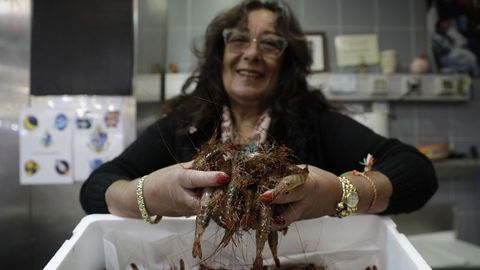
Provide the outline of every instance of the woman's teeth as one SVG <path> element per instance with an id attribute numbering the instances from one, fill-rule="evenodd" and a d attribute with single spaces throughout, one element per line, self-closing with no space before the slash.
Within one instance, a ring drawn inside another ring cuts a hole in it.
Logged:
<path id="1" fill-rule="evenodd" d="M 259 78 L 261 74 L 257 72 L 249 71 L 242 70 L 238 72 L 240 75 L 253 78 Z"/>

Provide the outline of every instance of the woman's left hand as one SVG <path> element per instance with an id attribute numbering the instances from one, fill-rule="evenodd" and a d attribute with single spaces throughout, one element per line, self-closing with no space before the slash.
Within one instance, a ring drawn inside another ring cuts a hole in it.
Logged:
<path id="1" fill-rule="evenodd" d="M 315 218 L 327 215 L 331 215 L 335 213 L 335 204 L 340 201 L 342 194 L 342 189 L 336 175 L 311 165 L 308 165 L 309 174 L 306 179 L 305 183 L 287 192 L 276 194 L 271 202 L 273 204 L 280 204 L 275 208 L 282 209 L 279 213 L 275 213 L 272 229 L 277 230 L 286 227 L 294 221 L 305 219 Z M 263 193 L 266 194 L 273 192 L 273 190 L 270 190 Z M 281 203 L 285 207 L 279 207 Z M 267 198 L 273 196 L 263 196 Z"/>

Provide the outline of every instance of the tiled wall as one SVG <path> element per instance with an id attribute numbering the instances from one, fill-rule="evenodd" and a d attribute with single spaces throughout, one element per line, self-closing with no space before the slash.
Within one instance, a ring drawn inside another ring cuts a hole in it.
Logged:
<path id="1" fill-rule="evenodd" d="M 290 0 L 288 1 L 296 14 L 305 31 L 323 31 L 327 35 L 328 67 L 331 72 L 347 72 L 352 71 L 336 67 L 333 42 L 335 35 L 343 34 L 378 33 L 380 50 L 393 49 L 398 52 L 399 72 L 406 72 L 412 58 L 427 51 L 426 14 L 426 0 Z M 480 100 L 475 99 L 466 103 L 399 103 L 391 104 L 390 135 L 414 145 L 437 142 L 447 142 L 458 152 L 467 152 L 472 145 L 480 149 Z M 233 0 L 170 0 L 168 4 L 167 63 L 174 62 L 178 64 L 182 72 L 189 71 L 195 60 L 194 56 L 190 53 L 191 41 L 199 41 L 208 23 L 218 11 L 238 2 Z M 440 174 L 440 189 L 431 203 L 450 202 L 456 204 L 456 224 L 461 238 L 480 245 L 480 208 L 475 200 L 480 194 L 480 177 L 478 176 L 464 179 L 444 179 Z M 474 95 L 480 91 L 480 80 L 474 80 Z M 378 67 L 371 67 L 370 72 L 379 72 Z"/>
<path id="2" fill-rule="evenodd" d="M 426 0 L 287 0 L 296 15 L 304 30 L 308 32 L 316 32 L 321 31 L 326 34 L 329 65 L 329 70 L 333 72 L 345 71 L 335 65 L 334 37 L 339 34 L 355 34 L 378 33 L 380 50 L 393 49 L 398 51 L 399 71 L 406 71 L 410 62 L 413 57 L 426 52 L 426 29 L 425 22 Z M 189 71 L 195 62 L 195 57 L 189 52 L 192 42 L 199 42 L 209 22 L 220 11 L 229 7 L 238 2 L 237 0 L 169 0 L 168 5 L 167 63 L 177 63 L 183 72 Z M 378 71 L 378 67 L 371 67 L 371 71 Z"/>

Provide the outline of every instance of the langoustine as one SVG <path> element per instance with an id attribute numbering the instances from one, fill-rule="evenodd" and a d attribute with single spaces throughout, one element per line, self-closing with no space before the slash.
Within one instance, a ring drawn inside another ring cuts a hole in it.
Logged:
<path id="1" fill-rule="evenodd" d="M 216 170 L 224 172 L 231 176 L 230 184 L 215 188 L 206 188 L 202 190 L 201 201 L 201 206 L 196 219 L 195 237 L 192 252 L 193 257 L 202 258 L 201 243 L 201 238 L 211 219 L 226 230 L 217 249 L 227 246 L 235 233 L 252 229 L 256 231 L 256 257 L 253 263 L 253 269 L 262 269 L 263 265 L 262 252 L 267 241 L 269 245 L 276 267 L 280 267 L 280 262 L 277 255 L 278 233 L 271 230 L 273 215 L 276 205 L 260 200 L 260 195 L 268 190 L 273 189 L 273 196 L 292 190 L 305 182 L 308 174 L 308 168 L 302 169 L 290 162 L 291 152 L 287 147 L 274 145 L 242 148 L 229 142 L 225 143 L 219 142 L 212 138 L 200 151 L 193 164 L 193 169 L 208 171 Z"/>

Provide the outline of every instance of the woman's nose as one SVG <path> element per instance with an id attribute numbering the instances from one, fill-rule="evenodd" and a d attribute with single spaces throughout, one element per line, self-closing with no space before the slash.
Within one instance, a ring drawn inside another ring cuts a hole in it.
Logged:
<path id="1" fill-rule="evenodd" d="M 261 52 L 259 47 L 256 41 L 252 40 L 248 46 L 243 53 L 243 56 L 248 59 L 252 60 L 253 59 L 258 59 L 260 56 Z"/>

